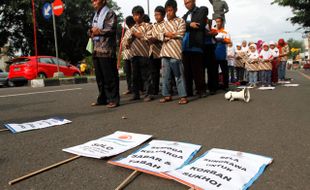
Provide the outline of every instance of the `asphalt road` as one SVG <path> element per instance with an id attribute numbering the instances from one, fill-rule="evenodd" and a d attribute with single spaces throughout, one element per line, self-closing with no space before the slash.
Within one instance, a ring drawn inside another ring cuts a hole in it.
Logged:
<path id="1" fill-rule="evenodd" d="M 71 124 L 47 129 L 15 134 L 8 132 L 0 132 L 0 189 L 7 190 L 48 190 L 71 189 L 80 190 L 87 189 L 92 190 L 98 189 L 111 190 L 116 187 L 130 174 L 130 170 L 106 164 L 108 159 L 101 160 L 86 158 L 79 159 L 11 186 L 7 185 L 9 181 L 33 171 L 73 156 L 60 150 L 64 148 L 80 144 L 112 133 L 117 130 L 151 134 L 157 139 L 189 142 L 204 145 L 197 156 L 214 147 L 249 152 L 272 157 L 274 161 L 250 189 L 255 190 L 297 190 L 309 188 L 310 160 L 310 72 L 305 72 L 301 74 L 295 71 L 288 74 L 300 87 L 278 87 L 273 91 L 251 90 L 252 101 L 247 104 L 239 101 L 231 102 L 224 100 L 223 93 L 201 99 L 192 99 L 188 105 L 179 106 L 176 101 L 161 105 L 157 100 L 149 103 L 129 101 L 130 96 L 122 96 L 122 105 L 115 109 L 108 109 L 104 107 L 90 107 L 90 103 L 95 100 L 97 93 L 96 84 L 90 84 L 54 87 L 35 89 L 27 87 L 0 89 L 0 120 L 1 130 L 5 123 L 19 123 L 39 120 L 57 116 L 62 116 L 74 122 Z M 125 189 L 128 190 L 180 190 L 189 188 L 176 182 L 162 179 L 150 175 L 142 174 Z M 125 156 L 135 149 L 120 155 Z M 125 116 L 129 119 L 123 120 L 121 116 Z M 122 91 L 125 85 L 122 81 Z"/>

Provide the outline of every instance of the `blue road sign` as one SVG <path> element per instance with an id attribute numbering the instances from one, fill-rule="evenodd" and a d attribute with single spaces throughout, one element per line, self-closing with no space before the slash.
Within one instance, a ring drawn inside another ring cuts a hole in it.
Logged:
<path id="1" fill-rule="evenodd" d="M 43 15 L 45 19 L 50 19 L 53 13 L 52 12 L 52 5 L 49 3 L 45 3 L 42 10 Z"/>

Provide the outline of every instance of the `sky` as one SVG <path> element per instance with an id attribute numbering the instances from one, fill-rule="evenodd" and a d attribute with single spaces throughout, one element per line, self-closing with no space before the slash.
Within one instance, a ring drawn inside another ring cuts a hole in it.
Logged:
<path id="1" fill-rule="evenodd" d="M 293 16 L 292 11 L 289 7 L 283 7 L 276 5 L 278 4 L 271 5 L 272 0 L 226 0 L 230 10 L 226 15 L 227 25 L 226 23 L 226 28 L 231 35 L 233 42 L 240 42 L 243 40 L 252 41 L 256 41 L 260 39 L 264 41 L 276 41 L 280 38 L 284 38 L 286 40 L 293 38 L 298 40 L 302 40 L 302 31 L 295 31 L 300 27 L 297 25 L 293 25 L 288 21 L 286 19 Z M 121 6 L 121 11 L 125 17 L 132 14 L 131 13 L 132 8 L 137 5 L 143 6 L 147 14 L 147 0 L 115 0 L 120 8 Z M 150 0 L 150 17 L 152 22 L 154 22 L 153 12 L 156 6 L 160 5 L 164 6 L 166 0 Z M 178 8 L 177 16 L 183 17 L 187 10 L 184 5 L 184 0 L 177 0 Z M 213 10 L 209 0 L 196 0 L 196 4 L 199 6 L 207 6 L 209 9 L 209 18 L 212 16 Z"/>

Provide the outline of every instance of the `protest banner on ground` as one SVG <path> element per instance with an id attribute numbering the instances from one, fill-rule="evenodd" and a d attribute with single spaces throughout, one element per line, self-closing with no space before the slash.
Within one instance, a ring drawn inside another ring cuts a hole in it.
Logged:
<path id="1" fill-rule="evenodd" d="M 199 150 L 201 146 L 199 145 L 192 144 L 180 142 L 170 141 L 157 140 L 153 140 L 145 146 L 128 156 L 129 157 L 119 159 L 114 161 L 109 161 L 108 163 L 119 166 L 142 172 L 154 175 L 161 177 L 167 177 L 162 175 L 163 172 L 174 170 L 188 163 Z"/>
<path id="2" fill-rule="evenodd" d="M 263 172 L 266 166 L 272 162 L 272 158 L 241 152 L 214 148 L 204 154 L 191 163 L 177 170 L 171 171 L 166 173 L 167 176 L 196 190 L 245 190 L 249 188 L 254 182 Z"/>
<path id="3" fill-rule="evenodd" d="M 116 131 L 116 132 L 110 135 L 94 140 L 87 142 L 83 144 L 68 148 L 63 149 L 63 151 L 74 154 L 82 156 L 100 159 L 106 157 L 108 157 L 116 155 L 126 151 L 135 147 L 141 144 L 151 138 L 153 136 L 149 135 L 141 134 L 125 132 L 121 131 Z"/>
<path id="4" fill-rule="evenodd" d="M 12 123 L 10 124 L 5 124 L 4 126 L 12 132 L 15 133 L 23 132 L 33 130 L 41 129 L 46 128 L 63 125 L 73 122 L 71 121 L 66 119 L 55 117 L 56 118 L 51 118 L 46 120 L 42 120 L 38 121 L 25 123 L 19 124 Z"/>

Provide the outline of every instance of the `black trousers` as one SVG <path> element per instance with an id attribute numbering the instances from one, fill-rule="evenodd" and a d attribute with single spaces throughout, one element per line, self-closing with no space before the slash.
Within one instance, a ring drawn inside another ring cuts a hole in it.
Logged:
<path id="1" fill-rule="evenodd" d="M 151 55 L 149 62 L 149 75 L 147 87 L 147 95 L 158 95 L 159 93 L 160 74 L 161 64 L 161 60 L 160 58 L 154 59 Z"/>
<path id="2" fill-rule="evenodd" d="M 205 57 L 205 65 L 207 69 L 208 79 L 208 88 L 209 90 L 214 92 L 217 90 L 218 90 L 219 79 L 218 68 L 218 63 L 216 62 L 215 53 L 215 45 L 211 44 L 207 44 L 209 45 L 205 45 L 204 53 Z"/>
<path id="3" fill-rule="evenodd" d="M 124 71 L 126 75 L 127 87 L 128 91 L 130 91 L 131 93 L 132 89 L 132 71 L 131 60 L 124 60 Z"/>
<path id="4" fill-rule="evenodd" d="M 205 93 L 206 91 L 205 74 L 204 57 L 203 53 L 189 52 L 183 52 L 183 56 L 184 74 L 185 79 L 186 91 L 188 96 L 193 96 L 193 79 L 195 83 L 196 90 L 198 94 Z"/>
<path id="5" fill-rule="evenodd" d="M 119 89 L 119 77 L 117 67 L 117 63 L 115 58 L 111 58 L 93 57 L 93 62 L 95 69 L 96 79 L 98 87 L 99 93 L 97 100 L 97 103 L 102 104 L 112 103 L 119 104 L 120 100 Z"/>
<path id="6" fill-rule="evenodd" d="M 228 64 L 227 60 L 217 60 L 218 66 L 219 64 L 222 71 L 223 79 L 223 84 L 222 88 L 225 89 L 227 89 L 229 86 L 229 75 Z"/>
<path id="7" fill-rule="evenodd" d="M 140 98 L 140 94 L 139 91 L 141 90 L 143 91 L 147 85 L 147 81 L 149 77 L 149 59 L 146 57 L 136 56 L 132 58 L 132 64 L 133 88 L 134 98 Z"/>

